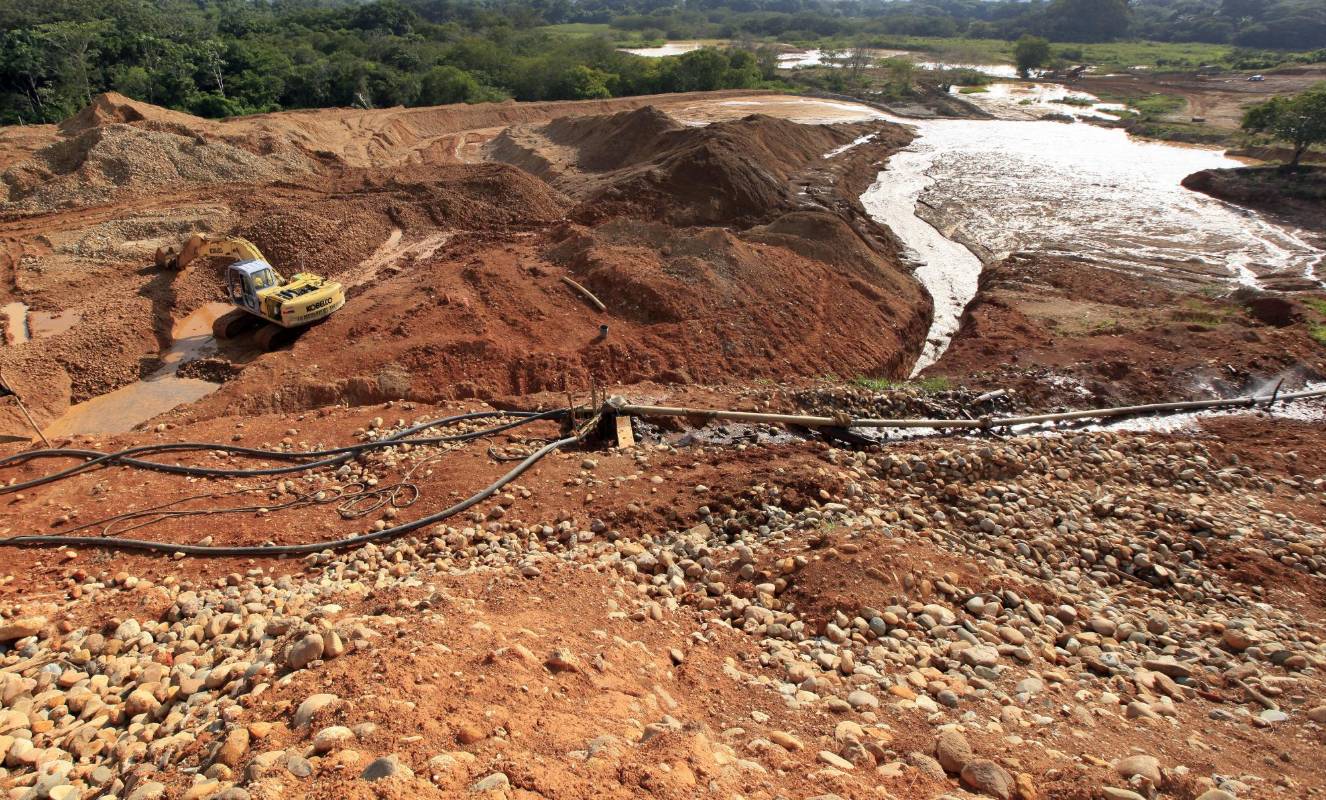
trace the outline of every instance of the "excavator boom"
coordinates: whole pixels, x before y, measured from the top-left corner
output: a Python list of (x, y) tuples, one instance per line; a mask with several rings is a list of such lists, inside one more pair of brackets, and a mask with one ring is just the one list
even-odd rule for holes
[(195, 233), (181, 245), (169, 245), (158, 248), (155, 254), (155, 263), (158, 268), (177, 270), (183, 269), (196, 259), (202, 257), (216, 257), (229, 258), (235, 261), (266, 260), (256, 245), (241, 237), (219, 236), (211, 236)]

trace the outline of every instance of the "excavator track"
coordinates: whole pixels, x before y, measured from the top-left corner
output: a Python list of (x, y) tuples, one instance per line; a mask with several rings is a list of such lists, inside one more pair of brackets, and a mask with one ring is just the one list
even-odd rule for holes
[(213, 337), (218, 340), (231, 339), (259, 325), (261, 321), (249, 313), (241, 309), (235, 309), (215, 319), (212, 326)]
[(264, 351), (271, 352), (293, 341), (298, 335), (300, 330), (291, 328), (285, 328), (275, 324), (267, 323), (254, 336), (255, 346)]

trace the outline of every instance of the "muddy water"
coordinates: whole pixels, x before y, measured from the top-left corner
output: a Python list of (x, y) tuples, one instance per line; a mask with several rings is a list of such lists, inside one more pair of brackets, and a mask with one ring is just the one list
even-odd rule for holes
[(28, 306), (22, 302), (14, 301), (0, 307), (0, 312), (5, 318), (5, 326), (3, 340), (5, 344), (13, 346), (25, 343), (30, 340), (30, 333), (28, 325)]
[(1001, 119), (1040, 119), (1050, 113), (1083, 118), (1118, 120), (1118, 113), (1128, 107), (1122, 104), (1106, 103), (1090, 93), (1074, 90), (1060, 84), (1046, 83), (1000, 83), (986, 85), (973, 93), (964, 92), (962, 87), (953, 86), (950, 92), (990, 112)]
[(707, 45), (712, 46), (713, 43), (708, 43), (698, 40), (689, 40), (687, 41), (671, 41), (661, 46), (640, 48), (622, 48), (623, 52), (646, 57), (661, 57), (676, 56), (701, 49)]
[(219, 388), (220, 384), (198, 379), (180, 377), (177, 373), (181, 365), (210, 353), (216, 347), (210, 331), (212, 322), (232, 307), (223, 303), (209, 303), (175, 324), (172, 331), (174, 343), (161, 357), (162, 367), (144, 379), (70, 407), (68, 411), (44, 430), (48, 437), (54, 437), (78, 434), (106, 434), (127, 432), (140, 423), (183, 404), (195, 401)]
[(915, 274), (931, 295), (934, 306), (934, 317), (924, 348), (913, 369), (913, 376), (936, 361), (958, 330), (961, 314), (976, 293), (983, 264), (967, 247), (951, 239), (915, 213), (918, 200), (931, 183), (926, 173), (932, 156), (924, 150), (910, 148), (893, 156), (875, 183), (861, 198), (864, 208), (872, 217), (887, 224), (908, 247), (916, 264)]
[[(917, 274), (936, 300), (935, 320), (920, 368), (941, 355), (958, 324), (958, 317), (974, 295), (982, 263), (956, 241), (977, 245), (995, 259), (1017, 250), (1073, 257), (1113, 270), (1137, 271), (1168, 278), (1258, 286), (1271, 274), (1303, 276), (1316, 281), (1316, 268), (1324, 254), (1299, 233), (1257, 215), (1182, 188), (1179, 181), (1196, 170), (1239, 166), (1220, 151), (1135, 140), (1122, 131), (1083, 124), (1036, 121), (972, 120), (913, 121), (894, 119), (918, 128), (919, 138), (891, 159), (862, 201), (873, 217), (894, 229), (921, 264)], [(927, 218), (943, 220), (943, 233), (916, 218), (919, 207)]]

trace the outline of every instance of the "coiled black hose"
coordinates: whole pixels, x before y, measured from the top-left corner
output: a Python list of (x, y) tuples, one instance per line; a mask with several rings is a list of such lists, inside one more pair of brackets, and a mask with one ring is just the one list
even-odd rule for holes
[[(0, 494), (17, 492), (54, 482), (102, 465), (120, 465), (169, 473), (201, 477), (252, 477), (276, 475), (337, 466), (350, 460), (360, 452), (407, 444), (424, 445), (466, 441), (490, 436), (541, 420), (562, 418), (569, 413), (567, 409), (554, 409), (543, 412), (473, 412), (421, 423), (379, 440), (323, 450), (296, 452), (269, 450), (214, 443), (186, 442), (141, 445), (112, 453), (68, 448), (30, 451), (0, 458), (0, 468), (41, 458), (84, 458), (84, 462), (47, 475), (6, 486), (0, 486)], [(242, 469), (172, 465), (143, 459), (138, 456), (162, 453), (196, 451), (219, 451), (255, 458), (302, 462), (288, 466)], [(446, 436), (409, 438), (414, 433), (436, 427), (443, 427), (477, 419), (517, 416), (514, 421), (478, 431)]]
[(563, 447), (581, 441), (583, 432), (549, 443), (527, 457), (496, 481), (475, 494), (439, 512), (383, 530), (340, 539), (288, 545), (220, 546), (184, 544), (118, 537), (88, 537), (64, 535), (22, 535), (0, 539), (0, 547), (43, 546), (62, 546), (150, 552), (196, 556), (227, 557), (305, 555), (328, 550), (341, 550), (399, 536), (442, 521), (470, 508), (495, 494), (547, 455)]

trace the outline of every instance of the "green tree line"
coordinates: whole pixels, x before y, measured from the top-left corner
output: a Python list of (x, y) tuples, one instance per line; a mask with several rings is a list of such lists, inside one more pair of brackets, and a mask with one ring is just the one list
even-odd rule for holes
[(381, 1), (359, 4), (293, 0), (45, 0), (0, 0), (0, 124), (55, 122), (76, 112), (97, 93), (111, 89), (141, 100), (210, 117), (327, 106), (408, 106), (513, 99), (522, 100), (576, 99), (756, 86), (763, 78), (754, 53), (706, 49), (675, 58), (649, 59), (621, 52), (605, 39), (572, 39), (538, 30), (547, 20), (536, 1), (505, 4)]
[(1100, 42), (1126, 38), (1176, 42), (1201, 42), (1271, 49), (1311, 50), (1326, 48), (1326, 4), (1319, 0), (995, 0), (697, 0), (669, 3), (655, 0), (591, 0), (575, 5), (563, 21), (605, 22), (620, 30), (641, 32), (648, 38), (700, 38), (777, 37), (805, 42), (823, 37), (902, 35), (1016, 40), (1026, 34), (1061, 42)]

